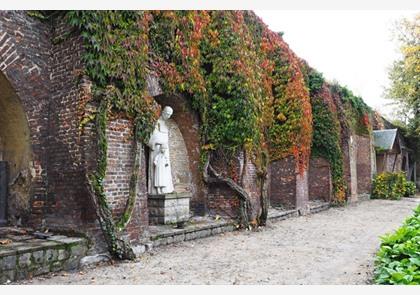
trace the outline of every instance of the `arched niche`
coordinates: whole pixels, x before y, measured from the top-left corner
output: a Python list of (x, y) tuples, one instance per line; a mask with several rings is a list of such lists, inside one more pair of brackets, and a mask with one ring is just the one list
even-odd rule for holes
[(189, 165), (189, 161), (187, 148), (183, 137), (181, 132), (177, 124), (173, 119), (169, 119), (167, 123), (169, 130), (169, 145), (171, 168), (172, 178), (174, 186), (174, 191), (179, 193), (192, 191), (192, 178), (190, 169)]
[[(200, 170), (200, 148), (199, 119), (197, 114), (191, 107), (187, 99), (181, 95), (158, 95), (153, 97), (162, 107), (169, 106), (173, 109), (173, 114), (170, 119), (171, 136), (177, 136), (178, 140), (182, 138), (183, 144), (179, 140), (178, 145), (182, 151), (184, 161), (179, 166), (178, 172), (173, 173), (173, 180), (190, 178), (190, 190), (192, 194), (191, 205), (191, 209), (195, 215), (204, 215), (207, 211), (207, 189), (202, 180), (202, 174)], [(172, 152), (170, 147), (170, 158), (175, 157)], [(173, 172), (178, 169), (174, 167), (171, 167)], [(189, 175), (185, 172), (189, 170)], [(180, 189), (182, 186), (178, 186)]]
[(29, 210), (29, 191), (31, 183), (31, 171), (30, 167), (31, 159), (31, 155), (30, 134), (27, 119), (19, 98), (10, 83), (4, 75), (0, 72), (0, 161), (7, 162), (8, 172), (7, 182), (8, 184), (8, 194), (7, 198), (9, 219), (20, 218), (23, 211)]

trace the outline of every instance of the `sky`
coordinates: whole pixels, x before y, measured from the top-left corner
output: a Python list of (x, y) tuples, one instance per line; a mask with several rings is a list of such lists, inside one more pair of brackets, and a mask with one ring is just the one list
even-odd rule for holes
[(277, 10), (255, 10), (256, 14), (261, 17), (271, 30), (284, 32), (283, 38), (297, 55), (305, 60), (314, 68), (323, 73), (325, 78), (330, 81), (336, 80), (342, 85), (346, 86), (356, 94), (362, 97), (367, 104), (390, 119), (395, 107), (389, 104), (393, 101), (384, 98), (384, 88), (389, 86), (388, 71), (394, 60), (399, 58), (398, 44), (392, 37), (393, 22), (405, 17), (412, 18), (416, 12), (411, 10), (399, 11), (386, 10), (378, 11), (337, 11), (301, 10), (297, 11)]

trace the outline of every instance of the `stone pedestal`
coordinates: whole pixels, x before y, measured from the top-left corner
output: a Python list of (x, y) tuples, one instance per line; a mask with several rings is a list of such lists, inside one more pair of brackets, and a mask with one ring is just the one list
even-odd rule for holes
[(178, 193), (174, 192), (169, 194), (149, 195), (148, 200), (149, 218), (150, 224), (168, 224), (175, 223), (184, 222), (188, 220), (190, 216), (190, 200), (193, 195), (189, 192)]

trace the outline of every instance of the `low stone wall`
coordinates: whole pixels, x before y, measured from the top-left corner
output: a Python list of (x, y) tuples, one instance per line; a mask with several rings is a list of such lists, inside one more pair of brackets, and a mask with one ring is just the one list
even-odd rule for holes
[(195, 226), (190, 228), (174, 231), (163, 232), (158, 234), (151, 237), (152, 242), (154, 247), (185, 241), (197, 239), (215, 235), (225, 232), (230, 232), (236, 229), (236, 227), (233, 222), (222, 222), (218, 223), (213, 223), (205, 225), (199, 226)]
[(70, 270), (79, 268), (81, 258), (86, 255), (88, 248), (86, 240), (82, 238), (72, 238), (64, 236), (53, 236), (47, 240), (37, 239), (33, 239), (20, 242), (15, 242), (10, 245), (0, 246), (0, 284), (22, 279), (26, 279), (43, 274), (64, 270)]

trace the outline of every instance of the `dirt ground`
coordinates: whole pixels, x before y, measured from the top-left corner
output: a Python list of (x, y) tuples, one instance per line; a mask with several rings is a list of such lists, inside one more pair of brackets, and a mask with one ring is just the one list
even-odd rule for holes
[(304, 216), (281, 221), (276, 221), (256, 232), (233, 232), (198, 240), (160, 247), (145, 255), (137, 262), (117, 263), (113, 265), (104, 265), (74, 273), (62, 272), (21, 282), (18, 284), (369, 284), (372, 276), (374, 256), (380, 244), (379, 236), (396, 229), (420, 202), (419, 198), (396, 201), (371, 200), (341, 208), (334, 208), (312, 215)]

